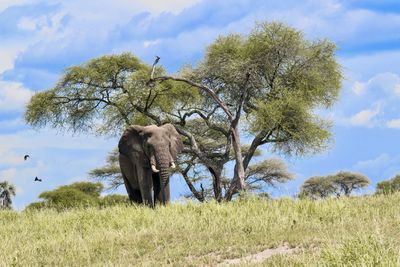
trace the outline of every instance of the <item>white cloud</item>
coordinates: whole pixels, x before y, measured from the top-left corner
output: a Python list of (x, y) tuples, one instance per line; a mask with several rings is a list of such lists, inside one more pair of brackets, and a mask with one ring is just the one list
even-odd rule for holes
[(45, 149), (60, 149), (73, 150), (82, 149), (80, 150), (102, 149), (105, 147), (111, 147), (116, 141), (112, 142), (112, 141), (85, 135), (70, 136), (70, 134), (61, 135), (55, 130), (44, 129), (39, 131), (25, 130), (9, 134), (0, 134), (0, 149), (24, 149), (27, 151)]
[(13, 129), (24, 126), (24, 124), (21, 118), (14, 118), (16, 119), (12, 119), (0, 120), (0, 129), (4, 130), (7, 129)]
[(359, 112), (352, 116), (349, 120), (350, 124), (356, 126), (364, 126), (371, 127), (376, 125), (376, 120), (374, 120), (376, 117), (380, 112), (380, 106), (379, 104), (374, 107), (375, 108), (370, 109), (366, 109)]
[(0, 74), (7, 70), (11, 69), (15, 66), (14, 65), (15, 60), (19, 53), (23, 51), (23, 50), (26, 46), (24, 43), (20, 42), (12, 42), (14, 43), (4, 44), (5, 43), (0, 44)]
[(363, 160), (358, 161), (352, 168), (358, 171), (364, 173), (368, 173), (371, 178), (376, 181), (380, 181), (392, 178), (392, 177), (400, 172), (400, 155), (391, 155), (387, 153), (383, 153), (371, 159)]
[(387, 165), (391, 161), (391, 157), (388, 154), (384, 153), (377, 157), (372, 159), (360, 161), (355, 164), (354, 168), (357, 169), (365, 170), (366, 169), (373, 169), (380, 168)]
[(0, 3), (0, 12), (12, 6), (22, 5), (23, 4), (27, 4), (33, 2), (33, 0), (1, 0)]
[(147, 48), (151, 46), (157, 45), (160, 41), (158, 38), (157, 40), (153, 40), (153, 41), (148, 40), (143, 42), (143, 47)]
[(36, 21), (32, 18), (26, 17), (22, 17), (24, 18), (21, 18), (17, 25), (18, 28), (22, 30), (26, 30), (31, 31), (36, 30), (37, 26), (37, 25)]
[(24, 107), (31, 97), (33, 92), (26, 88), (20, 83), (16, 82), (0, 81), (0, 111), (14, 111), (19, 110)]
[(365, 84), (364, 84), (360, 82), (356, 81), (353, 85), (352, 87), (352, 91), (357, 95), (361, 95), (365, 90), (366, 88)]
[(360, 80), (367, 81), (378, 74), (389, 73), (395, 74), (399, 72), (400, 66), (400, 51), (398, 50), (387, 51), (368, 53), (364, 54), (354, 55), (350, 57), (342, 57), (340, 60), (346, 72), (347, 77), (356, 80)]
[(380, 73), (376, 74), (365, 82), (355, 81), (352, 87), (352, 90), (355, 94), (360, 95), (364, 93), (368, 90), (375, 90), (385, 94), (388, 96), (393, 96), (397, 95), (400, 96), (400, 75), (390, 72)]
[[(0, 146), (0, 165), (13, 165), (20, 164), (24, 161), (23, 156), (24, 155), (19, 155), (13, 151), (5, 148), (1, 148)], [(1, 175), (0, 178), (2, 177)]]
[(391, 119), (393, 120), (389, 120), (386, 125), (387, 125), (388, 128), (393, 128), (400, 129), (400, 119)]
[(394, 93), (399, 96), (400, 96), (400, 84), (396, 84), (394, 87)]
[(178, 14), (183, 10), (199, 2), (201, 2), (201, 0), (172, 0), (164, 1), (162, 0), (156, 1), (140, 0), (136, 0), (143, 6), (143, 8), (153, 13), (157, 13), (168, 12), (175, 14)]

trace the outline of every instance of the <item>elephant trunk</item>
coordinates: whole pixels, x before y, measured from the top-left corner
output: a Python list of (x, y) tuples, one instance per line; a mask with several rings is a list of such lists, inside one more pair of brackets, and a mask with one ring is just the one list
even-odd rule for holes
[(155, 151), (155, 156), (157, 164), (157, 167), (159, 171), (160, 180), (161, 184), (161, 189), (163, 196), (163, 202), (165, 203), (166, 200), (164, 195), (165, 187), (168, 186), (170, 172), (169, 169), (171, 162), (171, 155), (167, 152), (170, 152), (166, 149), (161, 149), (157, 151)]

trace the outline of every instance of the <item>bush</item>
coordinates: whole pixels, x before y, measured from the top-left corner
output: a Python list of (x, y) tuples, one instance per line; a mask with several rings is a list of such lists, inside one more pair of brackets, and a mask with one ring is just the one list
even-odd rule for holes
[(103, 189), (103, 185), (101, 183), (81, 182), (77, 182), (70, 185), (61, 186), (54, 190), (41, 193), (39, 196), (44, 201), (32, 203), (25, 208), (28, 209), (54, 209), (60, 211), (73, 208), (82, 207), (104, 207), (122, 204), (129, 204), (128, 196), (118, 195), (108, 195), (100, 198), (100, 194)]

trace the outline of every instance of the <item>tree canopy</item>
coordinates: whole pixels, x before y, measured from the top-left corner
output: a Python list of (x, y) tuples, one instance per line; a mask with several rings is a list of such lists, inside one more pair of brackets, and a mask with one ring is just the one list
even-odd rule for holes
[(379, 194), (392, 194), (392, 193), (400, 191), (400, 175), (396, 175), (396, 176), (388, 180), (377, 183), (376, 188), (376, 193)]
[(309, 197), (314, 199), (321, 198), (325, 198), (330, 196), (334, 196), (338, 197), (343, 196), (350, 196), (352, 192), (368, 186), (370, 182), (368, 178), (362, 174), (345, 171), (341, 171), (333, 175), (323, 176), (315, 176), (308, 179), (302, 185), (300, 190), (299, 197)]
[[(183, 66), (176, 76), (167, 76), (163, 68), (155, 65), (151, 67), (129, 53), (100, 57), (78, 66), (69, 67), (54, 88), (40, 92), (34, 95), (27, 107), (25, 118), (28, 123), (37, 127), (51, 126), (57, 128), (108, 135), (119, 134), (128, 124), (157, 124), (172, 123), (184, 139), (185, 148), (180, 158), (180, 170), (192, 193), (200, 200), (202, 188), (195, 182), (196, 168), (207, 172), (214, 197), (218, 200), (231, 199), (233, 194), (246, 187), (246, 172), (257, 148), (265, 145), (272, 151), (289, 155), (302, 155), (318, 152), (327, 148), (331, 137), (330, 122), (315, 115), (315, 109), (330, 107), (337, 99), (342, 80), (341, 69), (336, 60), (336, 46), (328, 40), (307, 40), (300, 31), (279, 23), (259, 23), (249, 35), (232, 34), (220, 37), (207, 48), (203, 59), (195, 66)], [(227, 188), (222, 183), (224, 171), (228, 162), (235, 162), (234, 174)], [(253, 137), (246, 150), (242, 151), (241, 137), (245, 134)]]
[(357, 190), (365, 187), (369, 185), (370, 182), (368, 178), (362, 174), (349, 172), (345, 171), (342, 171), (331, 177), (332, 184), (333, 184), (336, 189), (337, 190), (335, 190), (337, 194), (342, 194), (346, 196), (348, 196), (355, 190)]
[(82, 182), (76, 182), (69, 185), (64, 185), (50, 191), (43, 192), (38, 196), (43, 200), (40, 202), (34, 202), (27, 206), (27, 209), (32, 209), (53, 208), (58, 210), (62, 210), (77, 207), (100, 206), (122, 203), (128, 203), (128, 200), (126, 196), (114, 195), (110, 195), (103, 197), (99, 196), (103, 190), (103, 186), (102, 183)]

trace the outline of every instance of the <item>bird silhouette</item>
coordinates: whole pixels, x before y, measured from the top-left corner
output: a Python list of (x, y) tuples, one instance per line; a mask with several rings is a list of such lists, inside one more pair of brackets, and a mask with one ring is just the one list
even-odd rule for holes
[(154, 63), (155, 66), (157, 64), (160, 59), (159, 55), (158, 57), (157, 55)]
[(24, 158), (24, 160), (27, 160), (30, 156), (29, 155), (25, 155)]
[(42, 182), (42, 179), (40, 179), (37, 177), (35, 177), (34, 181)]

